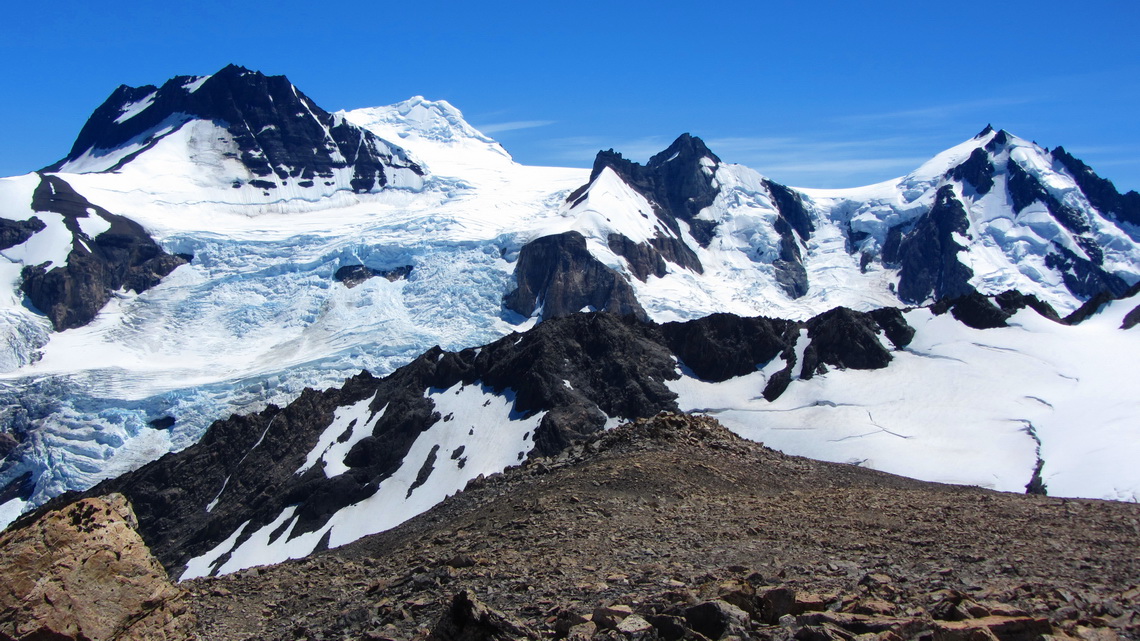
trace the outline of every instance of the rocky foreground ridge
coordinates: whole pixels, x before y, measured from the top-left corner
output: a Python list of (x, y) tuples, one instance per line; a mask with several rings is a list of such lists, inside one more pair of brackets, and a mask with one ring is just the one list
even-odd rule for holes
[(589, 442), (480, 481), (425, 514), (393, 530), (303, 560), (183, 583), (199, 621), (198, 634), (204, 639), (633, 639), (778, 639), (819, 640), (1140, 638), (1140, 505), (998, 493), (977, 488), (928, 484), (859, 468), (787, 456), (739, 438), (708, 417), (664, 414), (600, 434)]

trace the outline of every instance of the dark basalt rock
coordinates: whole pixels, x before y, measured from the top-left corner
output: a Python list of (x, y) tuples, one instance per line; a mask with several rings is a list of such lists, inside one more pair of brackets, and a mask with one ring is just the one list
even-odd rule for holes
[(976, 148), (967, 160), (950, 170), (949, 176), (956, 180), (964, 181), (973, 186), (976, 192), (982, 195), (986, 194), (992, 189), (994, 181), (993, 176), (995, 170), (987, 152), (981, 148)]
[(776, 282), (790, 298), (799, 298), (806, 294), (809, 286), (807, 272), (802, 263), (802, 257), (798, 243), (792, 232), (792, 225), (783, 217), (779, 217), (774, 224), (774, 228), (781, 236), (779, 257), (772, 262)]
[(159, 430), (167, 430), (174, 426), (176, 422), (175, 417), (167, 415), (150, 421), (147, 423), (152, 429)]
[(972, 328), (979, 329), (986, 329), (1008, 327), (1007, 320), (1013, 314), (997, 305), (985, 296), (975, 291), (963, 296), (952, 299), (944, 299), (931, 306), (931, 311), (939, 315), (949, 311), (955, 319)]
[(958, 255), (963, 249), (953, 238), (953, 234), (968, 235), (969, 225), (964, 206), (956, 197), (952, 188), (948, 185), (939, 189), (932, 209), (917, 220), (909, 232), (900, 227), (892, 228), (884, 245), (883, 258), (886, 264), (899, 267), (900, 275), (898, 297), (905, 302), (920, 304), (929, 299), (955, 298), (970, 293), (973, 289), (968, 282), (973, 275), (971, 270), (958, 260)]
[(347, 287), (352, 288), (376, 276), (383, 277), (392, 282), (401, 279), (406, 279), (413, 269), (413, 265), (406, 265), (387, 270), (371, 268), (363, 265), (347, 265), (339, 268), (334, 274), (334, 279)]
[(47, 227), (40, 219), (33, 216), (27, 220), (21, 221), (16, 221), (0, 218), (0, 251), (19, 245), (27, 241), (34, 234)]
[(645, 243), (635, 243), (629, 238), (619, 234), (609, 234), (608, 245), (611, 250), (625, 258), (633, 275), (644, 283), (650, 274), (661, 278), (667, 274), (666, 261), (685, 267), (697, 273), (703, 273), (703, 267), (698, 258), (691, 248), (678, 238), (659, 234)]
[(903, 349), (909, 345), (916, 333), (914, 329), (907, 324), (901, 310), (894, 308), (881, 308), (867, 312), (883, 331), (896, 349)]
[[(327, 113), (294, 87), (284, 76), (268, 76), (231, 64), (205, 80), (193, 92), (186, 88), (195, 78), (181, 75), (168, 81), (161, 88), (120, 86), (93, 114), (82, 129), (69, 155), (45, 170), (54, 171), (86, 153), (98, 155), (132, 144), (140, 144), (140, 151), (125, 158), (111, 170), (117, 169), (157, 142), (163, 136), (192, 120), (210, 120), (228, 129), (239, 149), (241, 161), (258, 179), (249, 184), (266, 190), (277, 187), (275, 179), (304, 181), (332, 177), (334, 169), (353, 167), (352, 188), (358, 192), (367, 192), (387, 185), (386, 167), (400, 167), (424, 174), (401, 148), (390, 145), (369, 132)], [(151, 106), (120, 122), (126, 108), (151, 96)]]
[(1090, 203), (1102, 213), (1113, 217), (1119, 221), (1140, 226), (1140, 194), (1133, 190), (1121, 195), (1112, 182), (1099, 176), (1087, 165), (1067, 152), (1063, 147), (1057, 147), (1052, 152), (1053, 158), (1061, 163), (1073, 178)]
[(1140, 323), (1140, 304), (1138, 306), (1132, 309), (1124, 318), (1122, 322), (1121, 329), (1127, 330), (1131, 329)]
[(1026, 307), (1032, 308), (1039, 314), (1044, 317), (1057, 322), (1061, 322), (1060, 316), (1052, 306), (1033, 295), (1026, 295), (1014, 290), (1009, 290), (996, 296), (994, 300), (1005, 312), (1011, 315)]
[(857, 312), (844, 307), (838, 307), (810, 319), (806, 324), (810, 341), (804, 353), (800, 378), (807, 379), (827, 371), (826, 365), (847, 369), (879, 369), (887, 366), (893, 357), (883, 345), (877, 334), (883, 330), (871, 314)]
[[(73, 237), (72, 246), (66, 265), (53, 265), (50, 270), (41, 265), (28, 265), (23, 268), (21, 288), (33, 305), (50, 319), (57, 331), (78, 327), (90, 322), (111, 297), (111, 293), (121, 288), (140, 293), (152, 287), (177, 267), (190, 261), (190, 255), (168, 255), (155, 243), (138, 223), (124, 217), (113, 214), (89, 202), (67, 183), (56, 176), (41, 176), (41, 182), (33, 194), (32, 208), (36, 211), (60, 213)], [(110, 223), (110, 228), (94, 238), (87, 236), (80, 227), (78, 219), (96, 215)]]
[[(32, 472), (27, 472), (13, 480), (0, 490), (0, 506), (14, 499), (27, 500), (31, 498), (35, 488), (35, 481)], [(6, 454), (2, 446), (3, 442), (0, 442), (0, 455)]]
[(804, 204), (802, 198), (799, 193), (792, 190), (785, 186), (765, 178), (764, 183), (775, 203), (782, 219), (786, 221), (791, 228), (795, 230), (800, 239), (806, 241), (814, 230), (814, 225), (811, 220), (809, 211)]
[(572, 231), (537, 239), (527, 244), (521, 249), (515, 271), (518, 287), (503, 298), (506, 308), (528, 317), (540, 308), (542, 320), (564, 316), (586, 309), (609, 311), (618, 314), (632, 314), (646, 320), (647, 315), (638, 302), (630, 285), (619, 273), (601, 263), (589, 253), (584, 237), (579, 232)]
[[(1069, 325), (1079, 324), (1100, 312), (1104, 306), (1115, 300), (1131, 298), (1140, 294), (1140, 281), (1127, 289), (1122, 293), (1118, 294), (1108, 290), (1101, 291), (1091, 297), (1079, 308), (1064, 318), (1062, 322)], [(1127, 316), (1131, 316), (1132, 312)]]
[(762, 366), (783, 353), (787, 359), (798, 336), (799, 325), (790, 321), (760, 317), (744, 318), (732, 314), (718, 313), (699, 319), (681, 323), (664, 323), (661, 328), (670, 350), (700, 379), (713, 382), (718, 382), (754, 372), (758, 365)]

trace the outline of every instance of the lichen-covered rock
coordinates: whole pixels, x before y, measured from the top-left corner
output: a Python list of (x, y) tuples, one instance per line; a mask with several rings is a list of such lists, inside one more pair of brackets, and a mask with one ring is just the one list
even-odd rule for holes
[(124, 496), (115, 494), (103, 497), (85, 499), (50, 513), (0, 536), (0, 616), (0, 639), (117, 640), (172, 640), (193, 638), (194, 618), (186, 604), (184, 592), (170, 583), (166, 573), (135, 530), (136, 518)]

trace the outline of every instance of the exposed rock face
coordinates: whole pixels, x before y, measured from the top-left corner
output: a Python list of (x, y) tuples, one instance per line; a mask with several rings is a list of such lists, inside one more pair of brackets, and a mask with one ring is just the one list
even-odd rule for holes
[(790, 298), (799, 298), (807, 293), (809, 284), (800, 249), (800, 242), (807, 241), (814, 228), (810, 215), (799, 193), (765, 178), (764, 183), (780, 213), (774, 224), (774, 228), (781, 236), (779, 257), (773, 262), (777, 282)]
[(952, 186), (946, 185), (939, 190), (931, 210), (918, 219), (908, 231), (898, 227), (892, 229), (882, 253), (885, 263), (899, 266), (900, 273), (898, 296), (905, 302), (920, 304), (932, 299), (937, 300), (962, 296), (974, 290), (968, 282), (974, 273), (957, 258), (964, 248), (954, 240), (954, 234), (965, 235), (969, 232), (969, 224), (964, 207), (955, 195)]
[(352, 288), (374, 277), (379, 276), (393, 282), (400, 279), (406, 279), (413, 269), (413, 265), (407, 265), (385, 270), (372, 268), (361, 265), (346, 265), (338, 269), (334, 275), (334, 279), (342, 283), (348, 288)]
[[(824, 313), (808, 321), (807, 326), (810, 342), (804, 352), (804, 361), (801, 367), (801, 377), (808, 380), (818, 373), (825, 373), (828, 365), (840, 368), (863, 369), (878, 369), (888, 366), (892, 356), (876, 335), (883, 329), (872, 315), (840, 307)], [(909, 340), (909, 336), (895, 344), (897, 348), (905, 347)], [(905, 324), (897, 310), (893, 310), (898, 316), (894, 320)]]
[(994, 172), (994, 167), (985, 148), (976, 148), (967, 160), (950, 170), (950, 176), (955, 179), (967, 182), (973, 187), (980, 196), (986, 194), (992, 189), (994, 182), (993, 176)]
[[(62, 215), (73, 240), (66, 265), (55, 265), (48, 269), (40, 265), (24, 266), (22, 289), (32, 303), (50, 319), (57, 332), (89, 323), (110, 299), (113, 291), (124, 288), (138, 293), (152, 287), (177, 267), (190, 261), (190, 255), (169, 255), (154, 242), (140, 225), (129, 219), (112, 213), (89, 202), (66, 182), (58, 177), (44, 175), (33, 195), (32, 207), (35, 211), (54, 212)], [(110, 228), (91, 239), (81, 228), (79, 219), (96, 216), (110, 224)]]
[(600, 262), (589, 253), (584, 236), (575, 231), (539, 238), (525, 245), (520, 252), (515, 271), (518, 287), (504, 297), (504, 306), (528, 318), (540, 309), (542, 320), (564, 316), (584, 310), (607, 311), (617, 314), (632, 314), (647, 320), (646, 312), (637, 301), (632, 288), (622, 275)]
[[(590, 183), (606, 168), (610, 168), (627, 184), (647, 198), (660, 220), (676, 235), (680, 235), (679, 219), (689, 224), (690, 232), (701, 246), (707, 246), (712, 239), (715, 223), (695, 219), (701, 210), (713, 203), (720, 189), (713, 179), (713, 171), (702, 164), (705, 159), (719, 165), (720, 159), (698, 138), (686, 133), (681, 135), (665, 150), (655, 155), (643, 166), (627, 159), (613, 150), (599, 152), (596, 157), (590, 179)], [(573, 203), (587, 187), (589, 183), (567, 198)]]
[(135, 531), (136, 519), (124, 496), (114, 495), (85, 499), (0, 535), (0, 576), (5, 577), (0, 592), (0, 639), (41, 639), (86, 641), (133, 640), (169, 641), (192, 638), (195, 621), (182, 590), (171, 584), (164, 570)]
[(14, 221), (0, 217), (0, 251), (16, 246), (25, 242), (33, 235), (46, 227), (42, 221), (34, 216), (24, 221)]
[(258, 178), (249, 182), (254, 187), (272, 189), (291, 180), (303, 187), (333, 176), (332, 170), (352, 167), (351, 187), (359, 193), (382, 188), (388, 183), (386, 168), (408, 169), (422, 176), (423, 172), (402, 149), (321, 109), (283, 76), (268, 76), (232, 64), (204, 79), (178, 75), (159, 88), (121, 86), (90, 116), (68, 156), (46, 170), (55, 171), (84, 155), (99, 156), (133, 143), (140, 149), (107, 169), (117, 170), (171, 131), (194, 119), (212, 121), (225, 127), (239, 149), (240, 161)]
[(1053, 157), (1064, 165), (1091, 204), (1103, 213), (1112, 215), (1119, 221), (1140, 226), (1140, 194), (1135, 191), (1120, 194), (1112, 182), (1096, 175), (1090, 167), (1070, 154), (1062, 147), (1057, 147), (1052, 152)]

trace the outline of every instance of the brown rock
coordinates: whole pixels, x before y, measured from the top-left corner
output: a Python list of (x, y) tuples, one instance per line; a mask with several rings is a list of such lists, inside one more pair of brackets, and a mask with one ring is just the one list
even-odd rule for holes
[(798, 593), (795, 598), (795, 602), (791, 614), (797, 615), (807, 612), (825, 610), (829, 599), (819, 595), (811, 593)]
[(138, 521), (124, 496), (114, 494), (103, 497), (85, 499), (46, 514), (26, 526), (0, 535), (0, 573), (5, 583), (0, 592), (0, 638), (34, 638), (102, 640), (106, 639), (169, 640), (190, 638), (196, 622), (187, 605), (185, 592), (171, 584), (165, 571), (135, 530)]
[(636, 614), (632, 614), (621, 621), (616, 627), (617, 631), (630, 636), (636, 636), (650, 631), (653, 627), (646, 619)]
[(873, 598), (865, 598), (857, 600), (848, 610), (856, 614), (889, 616), (895, 614), (897, 609), (895, 605), (881, 599)]
[(1010, 617), (990, 616), (988, 617), (958, 621), (935, 621), (934, 636), (935, 641), (974, 641), (992, 636), (1002, 641), (1036, 641), (1042, 635), (1052, 634), (1052, 627), (1047, 619), (1028, 617)]
[(628, 605), (616, 604), (596, 608), (593, 613), (593, 620), (600, 628), (614, 628), (624, 619), (634, 613)]
[(570, 627), (566, 638), (571, 641), (583, 641), (592, 637), (597, 631), (597, 625), (591, 621), (587, 621)]

